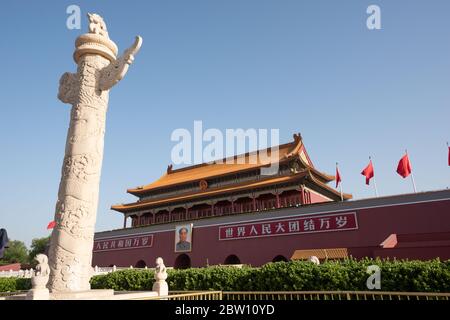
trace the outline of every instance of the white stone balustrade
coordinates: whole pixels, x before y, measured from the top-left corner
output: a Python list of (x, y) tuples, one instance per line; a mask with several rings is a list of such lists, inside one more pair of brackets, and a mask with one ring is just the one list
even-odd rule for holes
[[(102, 275), (117, 271), (129, 269), (137, 270), (138, 271), (153, 270), (156, 268), (143, 267), (145, 268), (138, 268), (130, 266), (131, 267), (118, 267), (114, 265), (115, 266), (109, 267), (101, 267), (95, 266), (94, 269), (94, 274), (92, 275)], [(8, 270), (10, 271), (0, 271), (0, 278), (5, 277), (14, 277), (27, 278), (31, 278), (34, 273), (34, 271), (31, 267), (31, 269), (27, 269), (18, 271)], [(168, 270), (173, 269), (172, 267), (167, 267)]]

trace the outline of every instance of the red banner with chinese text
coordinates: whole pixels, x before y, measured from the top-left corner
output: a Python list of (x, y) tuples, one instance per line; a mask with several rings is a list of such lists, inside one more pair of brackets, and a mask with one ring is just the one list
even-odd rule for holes
[(95, 240), (94, 245), (93, 251), (96, 252), (104, 251), (123, 250), (140, 248), (153, 247), (153, 234), (139, 234), (141, 235), (121, 237)]
[(279, 220), (269, 220), (261, 222), (247, 223), (232, 225), (228, 225), (219, 227), (219, 240), (231, 240), (252, 238), (261, 237), (276, 236), (307, 233), (328, 232), (358, 229), (358, 225), (355, 211), (350, 213), (324, 215), (304, 216)]

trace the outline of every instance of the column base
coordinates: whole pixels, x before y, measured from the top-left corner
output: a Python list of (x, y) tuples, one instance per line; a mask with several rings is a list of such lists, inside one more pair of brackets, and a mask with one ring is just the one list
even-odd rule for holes
[(71, 292), (54, 292), (50, 293), (50, 300), (103, 300), (104, 298), (108, 298), (114, 296), (114, 290), (110, 289), (101, 289), (97, 290), (91, 290)]
[(0, 297), (0, 300), (142, 300), (154, 297), (158, 297), (158, 292), (150, 291), (139, 291), (135, 292), (129, 291), (115, 292), (111, 289), (102, 289), (98, 290), (93, 290), (73, 292), (57, 292), (51, 293), (47, 296), (44, 296), (40, 291), (38, 295), (36, 292), (32, 292), (32, 297), (30, 292), (23, 294), (12, 296), (4, 297)]
[(30, 289), (26, 295), (25, 300), (49, 300), (50, 298), (49, 290), (46, 288), (44, 288), (40, 289)]
[(160, 296), (165, 296), (169, 295), (169, 291), (167, 282), (165, 280), (161, 280), (159, 281), (155, 281), (152, 288), (153, 292), (155, 292)]

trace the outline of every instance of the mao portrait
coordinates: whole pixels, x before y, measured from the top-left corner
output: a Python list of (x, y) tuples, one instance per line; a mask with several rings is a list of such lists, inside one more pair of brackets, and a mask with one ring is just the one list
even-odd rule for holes
[(192, 224), (185, 224), (187, 225), (182, 225), (176, 226), (175, 231), (175, 252), (190, 252), (192, 249)]

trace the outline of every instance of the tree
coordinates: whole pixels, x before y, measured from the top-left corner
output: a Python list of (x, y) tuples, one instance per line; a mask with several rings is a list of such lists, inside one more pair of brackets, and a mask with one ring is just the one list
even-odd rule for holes
[(2, 259), (1, 258), (2, 263), (28, 263), (28, 252), (27, 248), (24, 243), (25, 242), (14, 240), (13, 241), (9, 241), (8, 246), (4, 252), (4, 255)]
[(32, 239), (31, 247), (29, 253), (29, 259), (30, 263), (34, 264), (34, 259), (36, 255), (41, 253), (46, 254), (46, 251), (50, 241), (50, 236), (47, 237), (39, 238)]

